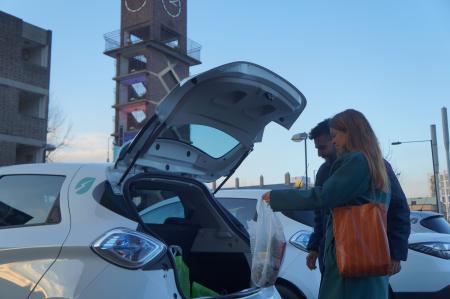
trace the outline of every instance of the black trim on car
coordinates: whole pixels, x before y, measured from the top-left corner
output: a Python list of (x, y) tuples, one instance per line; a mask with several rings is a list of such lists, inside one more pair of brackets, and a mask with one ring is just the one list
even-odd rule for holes
[[(205, 185), (194, 179), (179, 176), (147, 173), (143, 173), (135, 176), (125, 182), (123, 190), (125, 199), (130, 196), (129, 189), (130, 191), (130, 185), (134, 183), (139, 180), (146, 179), (156, 179), (167, 180), (189, 184), (195, 185), (197, 187), (206, 195), (209, 201), (222, 217), (233, 230), (245, 241), (250, 244), (249, 236), (246, 230), (239, 221), (226, 210), (221, 204), (216, 201), (210, 191), (206, 187)], [(125, 200), (125, 201), (133, 213), (135, 215), (139, 215), (132, 202)], [(138, 221), (141, 226), (146, 227), (145, 223), (139, 217)]]

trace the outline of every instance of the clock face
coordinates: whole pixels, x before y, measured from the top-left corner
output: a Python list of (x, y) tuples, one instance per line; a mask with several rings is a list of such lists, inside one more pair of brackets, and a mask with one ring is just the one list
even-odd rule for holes
[(181, 13), (182, 7), (182, 0), (161, 0), (165, 11), (167, 12), (167, 14), (174, 18), (178, 17)]
[(128, 11), (133, 12), (137, 12), (139, 11), (146, 5), (147, 1), (148, 0), (125, 0), (125, 6)]

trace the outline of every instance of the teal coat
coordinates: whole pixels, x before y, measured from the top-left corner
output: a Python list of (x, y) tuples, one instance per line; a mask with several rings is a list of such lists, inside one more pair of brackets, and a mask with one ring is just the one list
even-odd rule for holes
[[(388, 206), (391, 194), (375, 191), (371, 188), (372, 182), (367, 161), (361, 152), (352, 152), (343, 155), (332, 165), (331, 175), (322, 187), (316, 187), (309, 190), (275, 190), (270, 193), (270, 205), (274, 211), (289, 210), (307, 210), (325, 208), (332, 208), (347, 205), (356, 205), (371, 202), (380, 202)], [(388, 276), (383, 276), (356, 278), (342, 278), (337, 268), (335, 247), (331, 215), (327, 222), (325, 241), (324, 263), (325, 268), (319, 294), (319, 299), (349, 299), (353, 298), (374, 299), (388, 298)]]

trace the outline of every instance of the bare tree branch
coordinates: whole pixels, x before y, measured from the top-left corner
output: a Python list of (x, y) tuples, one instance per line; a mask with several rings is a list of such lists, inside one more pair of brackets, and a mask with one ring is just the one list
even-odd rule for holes
[(50, 105), (49, 110), (47, 132), (47, 143), (54, 146), (54, 150), (46, 152), (46, 161), (53, 162), (53, 159), (56, 153), (62, 149), (68, 146), (72, 138), (72, 123), (68, 121), (66, 116), (64, 112), (60, 106), (56, 103), (53, 100)]

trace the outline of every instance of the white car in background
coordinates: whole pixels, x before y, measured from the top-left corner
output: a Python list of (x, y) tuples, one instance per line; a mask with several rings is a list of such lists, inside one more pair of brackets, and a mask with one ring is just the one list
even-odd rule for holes
[[(411, 233), (409, 240), (408, 262), (402, 262), (402, 271), (390, 278), (390, 283), (394, 293), (394, 298), (446, 299), (450, 298), (450, 234), (433, 233)], [(313, 218), (315, 214), (311, 211), (286, 211), (277, 213), (282, 223), (286, 239), (289, 240), (286, 250), (285, 257), (276, 285), (282, 298), (290, 299), (317, 298), (320, 285), (320, 273), (318, 269), (311, 271), (306, 267), (307, 245), (314, 226)], [(256, 203), (268, 189), (247, 189), (233, 189), (221, 190), (215, 194), (217, 200), (245, 225), (247, 221), (255, 218), (256, 210)]]
[(163, 299), (185, 298), (175, 262), (182, 258), (189, 268), (190, 282), (196, 282), (217, 293), (209, 298), (280, 299), (275, 287), (260, 288), (251, 282), (250, 273), (251, 253), (248, 234), (244, 227), (218, 203), (204, 183), (230, 176), (252, 150), (254, 143), (261, 141), (265, 126), (273, 121), (288, 129), (302, 112), (306, 104), (304, 96), (288, 82), (265, 68), (246, 62), (235, 62), (214, 69), (183, 81), (171, 91), (129, 146), (123, 148), (115, 164), (31, 164), (0, 168), (0, 297), (7, 299), (43, 299), (47, 298), (86, 299), (152, 298)]
[[(283, 214), (282, 212), (277, 213), (283, 226), (285, 237), (288, 242), (282, 267), (281, 267), (276, 286), (280, 294), (283, 299), (308, 299), (317, 298), (320, 285), (321, 274), (318, 268), (312, 271), (306, 267), (307, 246), (310, 236), (313, 231), (314, 219), (314, 214), (309, 211), (287, 211)], [(219, 191), (215, 195), (216, 199), (238, 219), (246, 227), (247, 221), (254, 220), (256, 216), (256, 203), (268, 189), (224, 189)], [(291, 218), (284, 215), (289, 215)]]
[(450, 234), (450, 226), (449, 222), (445, 220), (444, 216), (441, 214), (429, 211), (411, 211), (410, 215), (411, 229), (411, 233), (430, 232), (435, 232), (439, 233)]

